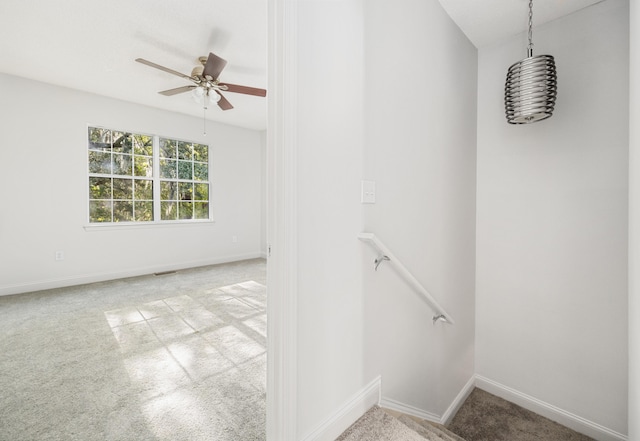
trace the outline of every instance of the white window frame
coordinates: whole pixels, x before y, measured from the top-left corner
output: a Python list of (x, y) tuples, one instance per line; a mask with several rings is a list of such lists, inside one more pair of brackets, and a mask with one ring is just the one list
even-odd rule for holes
[[(211, 224), (215, 222), (213, 218), (212, 193), (212, 148), (210, 144), (168, 136), (145, 133), (134, 130), (117, 129), (94, 124), (88, 124), (85, 132), (86, 164), (87, 177), (85, 181), (86, 191), (86, 221), (85, 230), (109, 228), (136, 228), (141, 227), (175, 225), (187, 226)], [(142, 135), (151, 137), (153, 141), (152, 150), (152, 175), (150, 179), (153, 183), (153, 221), (121, 221), (91, 222), (91, 203), (90, 178), (95, 177), (126, 178), (130, 175), (115, 175), (111, 169), (111, 174), (98, 174), (90, 172), (89, 163), (89, 139), (89, 131), (93, 128), (108, 130), (115, 132), (130, 133), (134, 135)], [(175, 182), (191, 182), (195, 184), (206, 184), (208, 188), (208, 215), (206, 219), (175, 219), (161, 220), (161, 181), (168, 181), (160, 176), (160, 139), (167, 139), (172, 141), (183, 142), (207, 146), (207, 181), (176, 179)], [(131, 174), (131, 180), (137, 177)], [(113, 203), (113, 197), (109, 200)]]

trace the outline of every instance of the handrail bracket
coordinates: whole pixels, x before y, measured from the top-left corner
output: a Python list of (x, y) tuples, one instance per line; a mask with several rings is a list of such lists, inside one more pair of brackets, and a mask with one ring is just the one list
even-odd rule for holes
[(366, 232), (362, 232), (358, 235), (358, 239), (369, 244), (376, 252), (377, 256), (374, 262), (374, 268), (376, 272), (383, 261), (389, 261), (391, 265), (398, 273), (427, 303), (431, 308), (434, 314), (432, 318), (434, 326), (438, 322), (442, 322), (454, 325), (455, 323), (451, 316), (443, 309), (433, 297), (396, 257), (373, 233)]
[(381, 254), (375, 259), (374, 264), (374, 269), (376, 272), (380, 264), (384, 261), (390, 261), (390, 258), (387, 256), (383, 254)]
[(435, 325), (438, 321), (442, 321), (446, 323), (450, 323), (446, 316), (444, 314), (440, 314), (438, 315), (434, 315), (432, 319), (433, 321), (433, 325)]

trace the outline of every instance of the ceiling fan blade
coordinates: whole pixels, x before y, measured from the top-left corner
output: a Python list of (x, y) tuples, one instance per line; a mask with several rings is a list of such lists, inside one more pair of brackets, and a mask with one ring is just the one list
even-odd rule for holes
[(213, 80), (217, 80), (218, 77), (226, 65), (227, 61), (223, 59), (212, 53), (210, 53), (207, 59), (202, 75), (206, 77), (206, 76), (210, 76)]
[(177, 88), (167, 90), (158, 92), (159, 93), (166, 96), (170, 96), (175, 95), (181, 93), (187, 92), (191, 90), (196, 88), (198, 86), (192, 85), (187, 85), (189, 86), (184, 86)]
[(217, 103), (219, 107), (223, 110), (229, 110), (234, 108), (231, 104), (220, 92), (216, 91), (216, 92), (220, 97), (220, 98)]
[(166, 67), (157, 64), (141, 58), (137, 58), (135, 61), (160, 70), (186, 79), (193, 80), (190, 76), (186, 75)]
[(225, 86), (227, 87), (226, 91), (245, 94), (263, 97), (265, 97), (267, 92), (265, 89), (262, 89), (245, 86), (237, 85), (226, 83), (219, 83), (220, 86)]

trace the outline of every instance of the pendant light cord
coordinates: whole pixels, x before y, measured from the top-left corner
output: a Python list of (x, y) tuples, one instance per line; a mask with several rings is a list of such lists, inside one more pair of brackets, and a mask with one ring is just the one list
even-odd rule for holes
[(532, 20), (533, 12), (532, 14), (533, 4), (533, 0), (529, 0), (529, 9), (528, 38), (529, 42), (527, 52), (527, 56), (532, 58), (533, 54), (532, 30)]

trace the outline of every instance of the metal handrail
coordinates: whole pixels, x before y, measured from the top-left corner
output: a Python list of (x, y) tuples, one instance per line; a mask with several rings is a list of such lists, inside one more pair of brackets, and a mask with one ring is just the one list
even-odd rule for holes
[(421, 295), (434, 312), (432, 319), (434, 324), (439, 321), (451, 324), (455, 323), (451, 317), (437, 302), (433, 297), (408, 270), (389, 250), (373, 233), (363, 232), (358, 235), (358, 239), (369, 244), (378, 254), (374, 262), (374, 270), (377, 270), (381, 263), (385, 261), (389, 261), (397, 271), (407, 282), (415, 290)]

